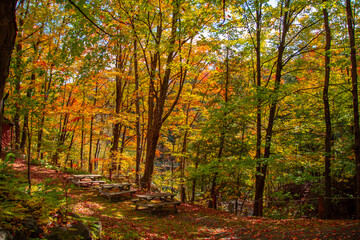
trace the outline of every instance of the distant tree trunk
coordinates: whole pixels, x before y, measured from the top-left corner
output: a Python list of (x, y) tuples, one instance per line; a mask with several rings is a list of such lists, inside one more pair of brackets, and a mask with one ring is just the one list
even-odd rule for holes
[(136, 167), (135, 172), (136, 176), (135, 179), (136, 183), (139, 183), (140, 177), (140, 166), (142, 153), (141, 138), (142, 138), (141, 133), (141, 115), (140, 110), (139, 83), (138, 67), (137, 46), (137, 41), (138, 40), (134, 39), (134, 70), (135, 88), (136, 100), (135, 104), (136, 110)]
[(31, 164), (31, 135), (30, 130), (27, 131), (28, 137), (28, 142), (27, 159), (27, 163), (28, 167), (27, 165), (28, 170), (27, 168), (28, 185), (28, 192), (30, 196), (31, 194), (31, 189), (32, 185), (31, 180), (31, 166), (30, 168)]
[[(185, 203), (186, 199), (185, 184), (185, 166), (186, 160), (185, 155), (187, 151), (187, 143), (188, 139), (187, 139), (189, 134), (188, 130), (185, 130), (184, 137), (182, 145), (182, 149), (181, 154), (182, 152), (180, 168), (181, 170), (181, 175), (180, 192), (180, 196), (181, 202)], [(188, 107), (186, 119), (186, 125), (188, 125), (188, 113), (189, 107)]]
[(85, 137), (84, 124), (85, 123), (84, 116), (82, 118), (81, 136), (81, 140), (80, 155), (80, 167), (81, 171), (83, 169), (84, 153), (84, 141)]
[[(123, 153), (125, 148), (126, 142), (126, 136), (127, 128), (128, 127), (124, 126), (124, 129), (122, 134), (121, 145), (119, 151), (121, 156), (122, 155)], [(120, 157), (119, 161), (117, 165), (117, 172), (120, 173), (121, 169), (121, 157)]]
[[(88, 169), (89, 168), (88, 170), (91, 174), (93, 171), (92, 157), (92, 153), (93, 135), (93, 127), (94, 121), (96, 114), (94, 114), (91, 117), (90, 132), (89, 149)], [(98, 93), (98, 83), (96, 83), (95, 91), (95, 95), (99, 94)], [(95, 107), (97, 102), (96, 98), (94, 98), (93, 106)]]
[(28, 113), (25, 113), (23, 122), (23, 126), (21, 134), (21, 138), (20, 149), (23, 154), (25, 152), (25, 148), (28, 132), (27, 134), (28, 126)]
[[(329, 89), (330, 73), (330, 59), (331, 37), (331, 33), (329, 25), (329, 19), (328, 12), (325, 7), (323, 10), (324, 23), (326, 36), (325, 55), (325, 73), (323, 93), (324, 113), (326, 127), (325, 146), (325, 159), (324, 157), (325, 165), (325, 169), (324, 173), (325, 181), (325, 193), (324, 210), (325, 218), (327, 219), (331, 218), (331, 177), (330, 173), (331, 161), (331, 144), (332, 136), (331, 119), (329, 101), (328, 93)], [(327, 0), (322, 1), (326, 2)]]
[[(3, 105), (4, 98), (4, 94), (6, 82), (9, 72), (11, 56), (15, 44), (16, 34), (17, 34), (16, 17), (15, 13), (16, 9), (17, 0), (2, 0), (0, 3), (0, 144), (2, 141), (3, 126), (4, 104)], [(0, 156), (1, 154), (2, 148), (0, 145)]]
[[(94, 170), (96, 171), (98, 168), (99, 162), (99, 158), (101, 157), (99, 157), (101, 149), (101, 142), (100, 138), (97, 141), (96, 146), (95, 157), (96, 161), (94, 163)], [(101, 136), (103, 133), (101, 130), (100, 135)]]
[(351, 60), (351, 73), (352, 85), (353, 107), (353, 113), (354, 135), (354, 149), (356, 169), (356, 190), (357, 194), (356, 203), (356, 216), (359, 220), (360, 216), (360, 137), (359, 114), (358, 88), (357, 75), (357, 65), (356, 52), (355, 33), (354, 28), (355, 30), (355, 22), (353, 16), (351, 2), (350, 0), (346, 0), (346, 5), (347, 21), (349, 37), (350, 46), (351, 54), (350, 56)]
[(37, 154), (38, 158), (41, 158), (42, 154), (41, 155), (41, 150), (43, 134), (43, 130), (45, 119), (45, 103), (47, 102), (49, 95), (50, 88), (51, 86), (53, 70), (53, 65), (51, 65), (50, 69), (50, 73), (48, 81), (45, 78), (44, 89), (45, 87), (44, 103), (41, 115), (41, 118), (38, 130), (37, 150)]
[[(195, 173), (197, 172), (198, 168), (199, 161), (200, 149), (200, 141), (197, 145), (196, 155), (195, 160)], [(196, 189), (196, 177), (193, 178), (192, 191), (192, 196), (190, 201), (193, 202), (195, 201)]]
[[(66, 158), (65, 164), (65, 168), (67, 167), (67, 163), (70, 157), (71, 153), (71, 149), (73, 145), (75, 133), (75, 130), (73, 130), (72, 133), (73, 133), (71, 139), (70, 144), (68, 148), (68, 152)], [(70, 169), (73, 169), (73, 158), (71, 158), (70, 165)]]
[[(20, 149), (24, 154), (25, 150), (26, 142), (28, 134), (29, 128), (28, 124), (29, 118), (30, 107), (27, 107), (27, 109), (24, 115), (23, 127), (22, 134), (21, 142), (20, 147)], [(29, 102), (30, 100), (32, 95), (33, 87), (35, 83), (35, 79), (36, 77), (35, 73), (32, 73), (30, 78), (31, 80), (29, 89), (27, 91), (27, 98)]]
[[(63, 117), (61, 115), (59, 132), (58, 136), (56, 148), (54, 153), (52, 157), (52, 161), (53, 165), (58, 166), (59, 155), (60, 153), (63, 149), (62, 149), (67, 138), (69, 133), (68, 134), (67, 125), (69, 120), (70, 114), (71, 113), (65, 113)], [(75, 100), (71, 98), (72, 94), (72, 91), (70, 91), (68, 99), (66, 103), (66, 104), (67, 107), (71, 107)], [(65, 94), (67, 93), (64, 93), (64, 100), (65, 98)]]
[[(195, 201), (196, 189), (196, 182), (197, 184), (196, 179), (196, 177), (193, 178), (192, 187), (192, 196), (190, 201), (193, 203)], [(198, 165), (198, 161), (196, 161), (195, 164), (195, 170), (197, 173)]]
[(88, 165), (88, 172), (91, 173), (92, 173), (93, 170), (92, 165), (92, 150), (93, 134), (93, 130), (94, 116), (91, 116), (90, 127), (90, 131), (89, 148)]

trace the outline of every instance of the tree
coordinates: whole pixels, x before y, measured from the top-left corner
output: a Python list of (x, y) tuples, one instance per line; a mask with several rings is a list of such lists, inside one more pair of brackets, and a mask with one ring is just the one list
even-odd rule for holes
[[(4, 93), (6, 81), (9, 74), (9, 68), (10, 64), (11, 56), (15, 43), (16, 36), (17, 32), (17, 28), (16, 24), (15, 15), (17, 0), (1, 0), (0, 3), (0, 50), (1, 48), (0, 57), (0, 141), (2, 137), (4, 106)], [(2, 149), (0, 145), (0, 154)]]
[[(274, 135), (274, 127), (279, 104), (281, 99), (280, 95), (281, 91), (281, 81), (283, 77), (283, 70), (286, 64), (306, 50), (307, 52), (311, 48), (311, 44), (320, 34), (315, 35), (312, 39), (307, 39), (307, 41), (298, 41), (301, 43), (296, 43), (296, 39), (298, 39), (304, 35), (308, 36), (307, 31), (319, 21), (318, 19), (313, 19), (305, 17), (302, 18), (302, 14), (306, 14), (310, 7), (306, 1), (296, 1), (286, 0), (280, 2), (277, 9), (280, 15), (279, 24), (279, 33), (277, 39), (278, 41), (276, 45), (277, 49), (277, 54), (275, 66), (275, 73), (273, 87), (270, 98), (269, 107), (269, 112), (267, 125), (265, 133), (265, 143), (263, 156), (258, 162), (255, 185), (254, 216), (262, 216), (262, 202), (269, 160), (272, 153), (271, 148)], [(295, 21), (300, 21), (301, 24), (295, 26)]]
[[(172, 112), (178, 101), (184, 84), (185, 78), (179, 78), (178, 73), (174, 73), (175, 69), (179, 71), (176, 63), (180, 57), (179, 50), (181, 46), (186, 44), (200, 31), (202, 26), (206, 24), (212, 16), (207, 16), (210, 10), (209, 6), (203, 8), (203, 12), (197, 14), (200, 18), (194, 17), (194, 13), (189, 10), (193, 7), (196, 11), (200, 11), (199, 7), (182, 1), (174, 1), (167, 6), (172, 8), (170, 14), (163, 12), (163, 6), (157, 6), (158, 10), (155, 17), (156, 23), (149, 23), (149, 29), (154, 48), (149, 50), (150, 60), (146, 60), (148, 65), (147, 66), (149, 82), (148, 103), (148, 117), (146, 143), (146, 154), (144, 174), (141, 180), (141, 186), (149, 190), (154, 169), (154, 160), (161, 129), (163, 124)], [(163, 47), (164, 44), (166, 51), (160, 51)], [(182, 18), (188, 17), (186, 21), (182, 21)], [(164, 26), (169, 26), (167, 30)], [(170, 96), (173, 97), (171, 102)]]
[[(332, 139), (331, 116), (330, 111), (328, 91), (329, 93), (330, 76), (330, 60), (331, 38), (331, 32), (329, 24), (329, 18), (328, 14), (327, 7), (324, 7), (323, 10), (324, 24), (326, 37), (325, 52), (325, 68), (324, 85), (323, 92), (324, 114), (326, 127), (325, 144), (325, 155), (324, 159), (325, 163), (325, 169), (324, 173), (325, 181), (325, 199), (324, 204), (325, 214), (325, 218), (331, 218), (331, 177), (330, 172), (332, 153), (331, 151)], [(327, 3), (327, 1), (325, 0), (322, 2)]]
[(355, 22), (353, 16), (351, 2), (350, 0), (346, 0), (346, 5), (347, 23), (348, 29), (350, 50), (351, 68), (352, 97), (353, 109), (353, 123), (354, 131), (353, 129), (354, 139), (354, 149), (356, 172), (356, 191), (357, 195), (356, 206), (356, 217), (360, 219), (360, 135), (359, 112), (358, 88), (357, 73), (357, 66), (355, 36)]

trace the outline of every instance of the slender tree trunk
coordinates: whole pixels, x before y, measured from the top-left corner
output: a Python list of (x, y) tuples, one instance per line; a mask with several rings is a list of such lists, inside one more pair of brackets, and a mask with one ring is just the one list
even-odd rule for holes
[(41, 118), (38, 130), (37, 150), (37, 154), (38, 158), (41, 158), (42, 154), (41, 155), (41, 150), (43, 134), (43, 129), (45, 121), (45, 106), (49, 96), (50, 87), (51, 87), (52, 78), (53, 70), (53, 65), (52, 67), (51, 65), (50, 70), (49, 80), (44, 82), (45, 90), (44, 103), (42, 111)]
[[(121, 145), (119, 150), (120, 156), (123, 154), (125, 148), (126, 142), (126, 136), (127, 128), (128, 127), (124, 126), (124, 129), (122, 134)], [(121, 161), (121, 157), (118, 160), (117, 169), (118, 175), (121, 171), (121, 167), (122, 165)]]
[(80, 153), (80, 167), (81, 171), (83, 169), (84, 155), (84, 141), (85, 137), (84, 122), (85, 124), (84, 115), (82, 118), (81, 138), (81, 142)]
[[(15, 13), (16, 8), (17, 0), (10, 0), (6, 1), (0, 1), (0, 143), (2, 142), (3, 125), (4, 105), (3, 100), (4, 102), (4, 96), (5, 86), (9, 71), (11, 56), (15, 43), (16, 36), (17, 32)], [(2, 148), (0, 144), (0, 156)]]
[[(62, 149), (67, 138), (69, 134), (67, 129), (67, 125), (69, 120), (70, 115), (69, 113), (65, 113), (64, 117), (60, 119), (60, 125), (59, 132), (56, 149), (55, 148), (55, 152), (52, 157), (52, 161), (55, 166), (58, 166), (59, 155), (60, 153), (63, 149)], [(66, 103), (66, 107), (71, 107), (75, 100), (71, 98), (72, 94), (72, 91), (70, 91), (68, 99)], [(67, 93), (64, 93), (64, 97), (65, 99), (65, 94)]]
[[(97, 141), (96, 146), (95, 157), (96, 161), (94, 163), (94, 170), (96, 171), (98, 169), (99, 163), (99, 157), (101, 149), (101, 144), (100, 137)], [(102, 135), (102, 132), (99, 134)]]
[(137, 41), (135, 38), (134, 43), (134, 72), (135, 84), (136, 100), (135, 104), (136, 110), (136, 167), (135, 171), (136, 175), (136, 183), (139, 183), (140, 179), (140, 166), (142, 153), (141, 142), (141, 122), (140, 124), (141, 118), (140, 108), (139, 85), (138, 65), (137, 48)]
[[(29, 106), (28, 108), (24, 115), (24, 119), (23, 126), (21, 142), (20, 146), (20, 150), (25, 153), (25, 149), (27, 137), (28, 133), (27, 132), (29, 129), (28, 125), (30, 108)], [(35, 73), (32, 73), (30, 78), (31, 78), (30, 86), (28, 90), (27, 91), (27, 98), (29, 101), (32, 95), (33, 87), (35, 83)]]
[[(218, 191), (217, 180), (218, 172), (215, 172), (213, 176), (212, 182), (211, 193), (212, 201), (212, 205), (211, 205), (213, 209), (217, 209), (217, 199)], [(226, 59), (225, 86), (225, 94), (224, 99), (225, 105), (227, 108), (228, 98), (229, 78), (230, 75), (229, 70), (229, 48), (227, 48), (226, 51)], [(222, 158), (225, 145), (225, 129), (227, 124), (222, 124), (220, 131), (220, 142), (219, 147), (218, 154), (217, 158), (220, 163)], [(224, 112), (224, 120), (226, 117), (228, 112)]]
[[(326, 36), (325, 57), (325, 73), (323, 93), (324, 113), (326, 127), (325, 146), (325, 155), (324, 159), (325, 163), (325, 170), (324, 172), (325, 184), (324, 212), (326, 220), (327, 219), (331, 218), (331, 178), (330, 174), (331, 160), (331, 144), (332, 136), (331, 119), (329, 101), (328, 93), (329, 89), (330, 75), (330, 60), (331, 38), (331, 33), (329, 25), (329, 19), (328, 12), (325, 7), (323, 10), (324, 23)], [(324, 0), (325, 3), (328, 0)]]
[[(89, 149), (89, 155), (88, 164), (89, 170), (88, 170), (91, 174), (93, 171), (92, 157), (92, 153), (93, 135), (93, 127), (94, 121), (96, 114), (93, 114), (91, 117), (90, 132)], [(96, 82), (95, 94), (97, 95), (98, 91), (98, 85)], [(95, 97), (93, 105), (95, 107), (97, 102)]]
[[(195, 174), (197, 171), (199, 162), (200, 148), (200, 143), (198, 144), (197, 145), (196, 157), (195, 164)], [(195, 201), (196, 187), (196, 177), (194, 177), (192, 187), (192, 193), (191, 202), (194, 202)]]
[[(109, 170), (109, 178), (111, 181), (113, 172), (116, 168), (117, 155), (119, 148), (119, 142), (121, 127), (121, 123), (117, 121), (114, 125), (113, 130), (113, 139), (111, 151), (111, 162)], [(118, 117), (120, 113), (122, 102), (122, 91), (123, 93), (122, 84), (122, 79), (120, 75), (120, 73), (116, 74), (116, 95), (115, 112), (115, 116)], [(117, 72), (118, 71), (122, 71), (124, 66), (122, 55), (122, 49), (120, 45), (118, 56), (117, 54), (116, 63)]]
[[(66, 158), (65, 164), (65, 168), (67, 167), (67, 163), (70, 157), (71, 151), (71, 149), (73, 145), (75, 133), (75, 130), (71, 131), (73, 132), (71, 139), (70, 144), (68, 148), (68, 152)], [(73, 169), (73, 158), (71, 158), (70, 165), (70, 169)]]
[(27, 159), (27, 163), (28, 167), (27, 171), (28, 183), (28, 192), (30, 196), (31, 194), (31, 189), (32, 185), (31, 178), (31, 134), (29, 130), (27, 131), (28, 137), (28, 142)]
[[(20, 91), (21, 87), (21, 77), (23, 73), (22, 68), (22, 51), (23, 53), (22, 47), (22, 43), (18, 42), (15, 47), (16, 51), (16, 68), (15, 72), (16, 78), (15, 76), (16, 81), (15, 86), (15, 92), (19, 100), (21, 99), (21, 95)], [(15, 109), (14, 119), (13, 119), (15, 127), (15, 149), (19, 149), (20, 147), (20, 138), (21, 134), (20, 123), (20, 104), (16, 104)], [(21, 17), (19, 20), (19, 28), (21, 29), (23, 25), (24, 22)], [(22, 33), (20, 30), (18, 33), (18, 38), (22, 39)]]
[[(182, 149), (181, 154), (182, 152), (180, 168), (181, 174), (180, 192), (180, 196), (181, 202), (185, 203), (186, 199), (185, 184), (185, 166), (186, 160), (185, 155), (187, 151), (187, 140), (189, 134), (187, 129), (186, 131), (185, 129), (184, 137), (182, 145)], [(188, 125), (188, 116), (189, 108), (188, 106), (186, 120), (186, 125)]]
[(346, 0), (346, 5), (347, 21), (351, 54), (350, 56), (351, 60), (351, 73), (352, 85), (353, 107), (353, 113), (354, 135), (354, 149), (356, 169), (356, 191), (357, 195), (356, 202), (356, 216), (359, 220), (360, 216), (360, 137), (359, 114), (358, 88), (357, 75), (357, 63), (356, 54), (355, 31), (355, 22), (353, 16), (351, 2), (350, 0)]
[[(261, 79), (261, 32), (262, 10), (262, 4), (259, 4), (256, 10), (256, 44), (255, 48), (256, 54), (256, 84), (258, 88), (257, 90), (257, 94), (260, 95)], [(255, 158), (257, 162), (256, 169), (256, 174), (255, 179), (256, 185), (256, 189), (259, 188), (259, 184), (261, 181), (260, 176), (261, 178), (261, 164), (259, 161), (261, 157), (261, 143), (262, 139), (261, 124), (261, 99), (258, 95), (257, 104), (256, 127), (256, 153)], [(262, 200), (259, 199), (260, 195), (255, 193), (254, 210), (254, 216), (261, 216), (260, 205), (262, 206)], [(259, 189), (255, 192), (257, 192), (261, 189)]]
[(93, 130), (94, 116), (91, 116), (90, 128), (90, 132), (89, 147), (88, 165), (88, 172), (91, 173), (92, 173), (93, 169), (92, 164), (92, 150), (93, 134)]

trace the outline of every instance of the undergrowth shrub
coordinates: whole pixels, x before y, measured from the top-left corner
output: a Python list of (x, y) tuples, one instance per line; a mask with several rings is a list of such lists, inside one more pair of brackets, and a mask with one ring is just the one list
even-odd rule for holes
[(14, 162), (14, 155), (8, 154), (4, 159), (0, 159), (0, 226), (12, 232), (22, 230), (21, 222), (26, 219), (31, 218), (35, 219), (39, 225), (49, 223), (50, 215), (55, 212), (60, 208), (65, 205), (64, 191), (57, 186), (48, 184), (48, 179), (42, 182), (31, 186), (31, 192), (29, 195), (29, 185), (26, 176), (19, 176), (10, 168), (10, 164)]

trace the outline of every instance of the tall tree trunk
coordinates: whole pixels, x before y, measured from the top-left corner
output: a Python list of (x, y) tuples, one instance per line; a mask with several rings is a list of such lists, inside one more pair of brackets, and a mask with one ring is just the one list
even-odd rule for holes
[[(158, 51), (152, 56), (151, 67), (150, 80), (148, 98), (148, 120), (147, 127), (146, 144), (146, 148), (145, 167), (144, 174), (140, 181), (141, 188), (150, 189), (151, 184), (151, 180), (153, 172), (153, 167), (158, 138), (160, 136), (153, 134), (160, 130), (161, 126), (159, 128), (158, 125), (161, 124), (161, 119), (155, 119), (155, 114), (154, 103), (155, 95), (156, 95), (154, 87), (154, 81), (157, 64), (159, 56)], [(157, 36), (161, 35), (161, 30), (159, 26), (157, 28)], [(157, 126), (153, 125), (156, 123)]]
[[(262, 139), (261, 124), (261, 99), (259, 95), (260, 94), (261, 80), (261, 33), (262, 11), (262, 4), (257, 2), (256, 17), (256, 44), (255, 48), (256, 54), (256, 84), (258, 88), (257, 91), (258, 96), (257, 100), (256, 131), (256, 153), (255, 158), (257, 162), (256, 169), (256, 183), (260, 183), (261, 168), (261, 164), (259, 161), (261, 157), (261, 143)], [(254, 208), (254, 216), (259, 216), (260, 212), (260, 204), (263, 205), (259, 198), (259, 194), (255, 195)]]
[(360, 216), (360, 137), (359, 114), (358, 88), (357, 75), (357, 65), (356, 52), (355, 33), (354, 28), (355, 30), (355, 24), (353, 16), (351, 2), (350, 0), (346, 0), (346, 5), (347, 21), (351, 54), (350, 56), (351, 60), (351, 73), (352, 85), (353, 107), (353, 113), (354, 135), (354, 149), (356, 169), (356, 191), (357, 195), (356, 202), (356, 216), (359, 220)]
[[(123, 90), (122, 79), (120, 75), (120, 70), (122, 73), (124, 66), (124, 59), (122, 55), (122, 49), (120, 45), (119, 50), (119, 52), (116, 58), (116, 68), (118, 72), (116, 75), (116, 87), (115, 92), (116, 90), (115, 110), (115, 114), (116, 118), (119, 116), (122, 104)], [(109, 178), (111, 181), (113, 172), (116, 168), (117, 155), (119, 148), (119, 141), (121, 128), (121, 124), (118, 120), (114, 125), (113, 130), (113, 140), (111, 150), (111, 161), (109, 171)]]
[(148, 115), (147, 138), (147, 144), (144, 175), (141, 180), (141, 186), (145, 189), (150, 189), (154, 167), (155, 155), (162, 125), (167, 119), (177, 103), (179, 99), (184, 82), (181, 78), (178, 85), (179, 87), (176, 97), (166, 115), (164, 112), (165, 103), (168, 98), (172, 64), (176, 53), (175, 49), (177, 48), (176, 43), (176, 39), (179, 27), (178, 25), (179, 11), (180, 8), (178, 0), (173, 5), (172, 15), (171, 32), (169, 38), (167, 39), (169, 48), (166, 59), (165, 71), (160, 80), (160, 84), (156, 91), (154, 81), (157, 67), (158, 65), (159, 72), (162, 68), (160, 59), (159, 44), (164, 30), (162, 24), (162, 15), (160, 7), (159, 20), (160, 24), (157, 26), (157, 30), (155, 38), (155, 53), (152, 55), (150, 71), (150, 87), (148, 101)]
[[(4, 104), (4, 94), (6, 82), (9, 72), (11, 56), (15, 43), (16, 36), (17, 32), (16, 20), (15, 15), (17, 0), (2, 0), (0, 3), (0, 65), (0, 144), (2, 141), (3, 126)], [(0, 156), (2, 150), (1, 143), (0, 145)]]
[[(181, 181), (180, 188), (181, 202), (185, 203), (186, 199), (185, 180), (185, 175), (186, 157), (185, 157), (187, 150), (187, 146), (188, 138), (190, 134), (188, 129), (186, 129), (184, 135), (184, 136), (181, 153), (182, 153), (181, 160), (181, 166), (180, 164), (181, 170)], [(196, 117), (194, 119), (190, 125), (189, 124), (190, 102), (188, 105), (186, 109), (186, 119), (185, 123), (187, 127), (188, 126), (191, 127), (194, 122)], [(183, 82), (185, 79), (187, 74), (187, 70), (183, 71), (183, 67), (181, 65), (180, 74), (180, 79), (184, 79)], [(181, 48), (180, 51), (180, 62), (182, 62), (181, 52)], [(187, 59), (187, 63), (188, 65), (188, 61)]]
[[(29, 7), (30, 1), (27, 2), (26, 10), (24, 10), (22, 14), (18, 14), (17, 18), (18, 20), (18, 30), (17, 37), (19, 41), (17, 42), (15, 47), (16, 51), (15, 60), (15, 64), (16, 68), (14, 69), (15, 71), (15, 92), (16, 96), (19, 100), (19, 104), (16, 104), (15, 108), (15, 112), (13, 120), (15, 127), (15, 149), (19, 150), (20, 146), (21, 131), (20, 124), (20, 108), (21, 92), (20, 94), (22, 76), (24, 71), (23, 70), (24, 66), (22, 65), (24, 64), (23, 59), (23, 48), (22, 44), (24, 19), (26, 19), (29, 11)], [(20, 2), (18, 9), (24, 7), (23, 4), (25, 2)]]
[[(329, 89), (330, 75), (330, 60), (331, 38), (331, 33), (329, 25), (329, 19), (328, 12), (325, 7), (323, 10), (324, 23), (326, 36), (325, 55), (325, 73), (323, 93), (324, 113), (326, 127), (325, 146), (325, 158), (324, 156), (325, 168), (324, 174), (325, 182), (324, 215), (324, 217), (327, 219), (331, 218), (331, 178), (330, 174), (331, 160), (331, 144), (332, 136), (331, 119), (329, 101), (328, 93)], [(327, 0), (322, 1), (326, 2)]]
[[(20, 91), (21, 87), (21, 77), (23, 73), (22, 68), (22, 54), (23, 56), (22, 43), (18, 42), (15, 47), (16, 51), (16, 59), (15, 82), (15, 95), (16, 93), (18, 99), (20, 100), (21, 99), (21, 95)], [(20, 138), (21, 134), (20, 123), (20, 104), (16, 104), (15, 108), (15, 112), (13, 120), (15, 128), (15, 149), (19, 149), (20, 147)], [(19, 20), (19, 26), (20, 30), (18, 33), (18, 38), (22, 39), (22, 33), (21, 29), (24, 23), (23, 19), (21, 17)]]
[[(273, 130), (278, 101), (277, 94), (280, 86), (280, 82), (282, 74), (283, 62), (283, 56), (286, 44), (286, 36), (288, 32), (290, 24), (292, 24), (288, 22), (288, 16), (289, 12), (286, 10), (283, 16), (281, 36), (280, 42), (278, 48), (278, 54), (276, 66), (275, 83), (273, 91), (274, 95), (270, 106), (270, 110), (267, 129), (266, 130), (265, 141), (264, 156), (263, 154), (264, 159), (269, 159), (271, 152), (271, 147), (273, 134)], [(256, 178), (255, 183), (255, 194), (254, 209), (253, 216), (262, 216), (263, 212), (263, 197), (268, 164), (266, 161), (264, 162), (259, 162), (257, 168)], [(289, 8), (290, 0), (285, 0), (285, 9)]]
[[(225, 86), (225, 95), (224, 97), (225, 107), (227, 107), (228, 99), (229, 77), (230, 73), (229, 72), (229, 49), (227, 46), (226, 53), (226, 59)], [(215, 172), (213, 176), (211, 190), (212, 203), (211, 206), (213, 209), (217, 209), (217, 197), (218, 193), (217, 188), (218, 190), (217, 184), (217, 180), (218, 172)], [(225, 131), (226, 125), (222, 124), (221, 126), (220, 133), (220, 141), (218, 153), (217, 158), (219, 163), (220, 161), (221, 163), (221, 157), (222, 159), (225, 143)], [(224, 111), (224, 119), (226, 119), (227, 114), (227, 110), (225, 113)]]

